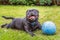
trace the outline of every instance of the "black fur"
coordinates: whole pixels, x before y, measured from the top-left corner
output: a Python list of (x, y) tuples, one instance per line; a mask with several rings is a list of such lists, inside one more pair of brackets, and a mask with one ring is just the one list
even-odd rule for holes
[[(8, 24), (5, 24), (1, 26), (3, 28), (5, 26), (8, 28), (17, 29), (21, 30), (25, 30), (27, 32), (32, 36), (36, 35), (31, 31), (33, 31), (37, 29), (41, 29), (41, 26), (39, 22), (38, 23), (39, 11), (35, 9), (29, 9), (31, 10), (27, 10), (26, 15), (26, 17), (21, 19), (22, 18), (18, 18), (8, 17), (2, 16), (3, 18), (8, 19), (12, 19), (12, 22)], [(33, 21), (29, 19), (29, 15), (30, 17), (32, 15), (36, 16), (35, 19), (34, 21), (33, 19)]]

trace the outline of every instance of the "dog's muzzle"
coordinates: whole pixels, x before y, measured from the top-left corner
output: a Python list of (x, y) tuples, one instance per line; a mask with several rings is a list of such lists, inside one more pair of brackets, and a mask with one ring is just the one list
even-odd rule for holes
[(36, 18), (35, 16), (30, 16), (29, 19), (30, 20), (34, 21)]

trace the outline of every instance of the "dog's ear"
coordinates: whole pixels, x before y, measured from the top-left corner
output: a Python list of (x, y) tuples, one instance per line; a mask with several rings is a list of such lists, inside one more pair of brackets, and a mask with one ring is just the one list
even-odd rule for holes
[(29, 12), (31, 12), (31, 9), (30, 9), (26, 11), (26, 15), (29, 15)]
[(38, 13), (40, 12), (36, 9), (32, 9), (36, 12)]
[(35, 9), (34, 10), (36, 13), (37, 11), (37, 16), (39, 16), (39, 11)]
[(35, 12), (35, 16), (36, 14), (39, 18), (39, 11), (37, 9), (33, 9), (33, 11)]

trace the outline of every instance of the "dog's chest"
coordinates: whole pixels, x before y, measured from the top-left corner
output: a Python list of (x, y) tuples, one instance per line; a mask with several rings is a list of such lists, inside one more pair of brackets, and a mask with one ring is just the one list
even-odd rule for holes
[(34, 23), (29, 23), (29, 25), (32, 29), (33, 28), (36, 26), (36, 22), (32, 22)]
[(34, 23), (29, 23), (29, 29), (32, 31), (36, 29), (37, 27), (37, 26), (36, 22), (32, 22)]
[(32, 26), (33, 27), (37, 24), (34, 22), (29, 24)]

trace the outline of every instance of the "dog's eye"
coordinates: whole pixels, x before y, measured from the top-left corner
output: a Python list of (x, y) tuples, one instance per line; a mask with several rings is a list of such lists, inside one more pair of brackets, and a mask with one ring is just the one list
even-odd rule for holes
[(30, 14), (31, 13), (27, 13), (28, 17)]
[(29, 10), (30, 13), (32, 10)]

